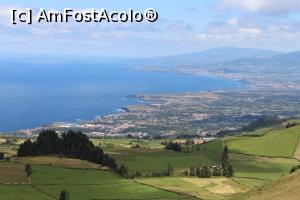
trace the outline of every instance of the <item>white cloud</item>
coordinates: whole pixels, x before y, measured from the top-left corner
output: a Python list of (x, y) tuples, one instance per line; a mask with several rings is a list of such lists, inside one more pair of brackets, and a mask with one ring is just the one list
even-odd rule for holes
[(239, 21), (237, 18), (231, 18), (227, 20), (227, 23), (232, 26), (234, 26), (238, 25)]
[(298, 0), (221, 0), (219, 7), (223, 9), (232, 8), (236, 9), (240, 9), (244, 11), (253, 12), (257, 12), (267, 14), (288, 14), (288, 13), (300, 11), (300, 1)]
[(257, 28), (240, 28), (239, 31), (240, 33), (249, 35), (256, 36), (260, 35), (262, 33), (261, 29)]
[(193, 31), (194, 29), (191, 25), (185, 22), (181, 21), (177, 21), (175, 22), (170, 24), (167, 28), (168, 31), (177, 32), (186, 32)]
[[(296, 41), (300, 40), (300, 32), (299, 23), (282, 21), (276, 21), (265, 23), (262, 21), (248, 21), (245, 19), (228, 18), (230, 19), (217, 20), (209, 23), (205, 30), (201, 33), (197, 34), (193, 36), (193, 40), (196, 41), (206, 42), (212, 44), (216, 43), (222, 46), (226, 45), (230, 45), (249, 46), (253, 45), (257, 47), (261, 44), (268, 44), (266, 45), (277, 44), (284, 45), (292, 41)], [(297, 42), (293, 43), (297, 45)]]

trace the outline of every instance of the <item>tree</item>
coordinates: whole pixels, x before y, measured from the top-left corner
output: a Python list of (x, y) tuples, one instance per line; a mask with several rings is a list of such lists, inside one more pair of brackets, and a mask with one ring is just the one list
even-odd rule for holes
[(32, 169), (30, 164), (26, 164), (25, 169), (25, 171), (27, 175), (27, 177), (30, 177), (32, 173)]
[(234, 170), (232, 165), (230, 161), (229, 160), (228, 152), (229, 152), (227, 145), (224, 148), (223, 154), (222, 157), (222, 162), (223, 176), (229, 177), (233, 177), (234, 173)]
[(234, 170), (232, 164), (229, 162), (227, 166), (227, 172), (226, 177), (233, 177), (234, 175)]
[(36, 153), (35, 148), (35, 144), (31, 142), (31, 140), (29, 139), (27, 140), (22, 144), (20, 146), (17, 153), (17, 156), (21, 157), (26, 156), (34, 156)]
[(136, 171), (134, 176), (137, 177), (141, 177), (142, 176), (141, 172)]
[(64, 190), (63, 189), (60, 193), (60, 195), (59, 200), (69, 200), (70, 196), (69, 192), (68, 192)]
[(229, 158), (228, 153), (229, 151), (227, 145), (225, 145), (222, 156), (222, 167), (226, 161), (227, 162)]
[(124, 165), (122, 163), (120, 167), (117, 171), (117, 172), (120, 176), (128, 178), (129, 177), (128, 168)]
[(202, 169), (201, 165), (198, 165), (196, 168), (196, 176), (201, 177), (202, 176), (202, 172), (201, 167)]
[(177, 152), (181, 152), (182, 148), (180, 143), (171, 141), (169, 141), (169, 142), (165, 144), (165, 148), (168, 150), (172, 150)]
[(183, 172), (184, 176), (189, 176), (189, 174), (188, 170), (186, 170)]
[(4, 160), (4, 153), (0, 152), (0, 160)]
[(174, 170), (173, 166), (169, 163), (168, 162), (167, 172), (167, 176), (173, 176), (174, 172)]
[(196, 175), (196, 171), (195, 166), (191, 166), (190, 169), (189, 175), (191, 176), (195, 176)]
[(207, 164), (205, 165), (202, 167), (203, 166), (199, 166), (197, 172), (198, 170), (197, 176), (201, 178), (210, 178), (211, 176), (211, 171), (210, 166), (209, 168)]
[(26, 164), (25, 166), (25, 170), (29, 183), (31, 183), (31, 181), (30, 177), (32, 173), (32, 169), (30, 164)]
[(219, 166), (213, 166), (212, 173), (213, 176), (221, 176), (222, 175), (221, 171), (221, 167)]

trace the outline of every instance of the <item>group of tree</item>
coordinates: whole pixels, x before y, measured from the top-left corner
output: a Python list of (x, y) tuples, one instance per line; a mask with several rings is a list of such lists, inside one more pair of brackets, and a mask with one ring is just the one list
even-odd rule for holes
[[(126, 166), (122, 164), (121, 163), (120, 167), (115, 170), (115, 172), (121, 176), (126, 178), (129, 179), (133, 179), (138, 177), (142, 177), (142, 174), (140, 172), (136, 171), (130, 172)], [(158, 177), (173, 176), (174, 174), (174, 168), (170, 163), (166, 166), (168, 167), (164, 170), (159, 172), (153, 172), (149, 174), (143, 175), (146, 177)]]
[(191, 166), (189, 171), (186, 171), (185, 174), (187, 176), (196, 176), (200, 178), (210, 178), (212, 174), (212, 168), (207, 165), (201, 166), (203, 165), (200, 165), (196, 166)]
[(234, 170), (232, 165), (230, 161), (229, 162), (229, 157), (228, 155), (229, 151), (227, 146), (225, 146), (224, 149), (222, 156), (222, 161), (221, 165), (215, 166), (208, 166), (207, 164), (203, 165), (191, 166), (189, 170), (184, 172), (184, 175), (187, 176), (196, 176), (200, 178), (209, 178), (212, 176), (216, 176), (233, 177), (234, 174)]
[(168, 162), (167, 168), (165, 170), (153, 172), (149, 174), (146, 174), (145, 177), (160, 177), (173, 176), (174, 174), (174, 167), (169, 163)]
[(21, 157), (28, 156), (51, 155), (53, 154), (62, 155), (67, 157), (80, 159), (110, 167), (113, 169), (117, 169), (117, 164), (114, 159), (107, 154), (105, 154), (101, 148), (95, 146), (84, 133), (78, 132), (68, 131), (67, 133), (63, 133), (60, 137), (55, 131), (49, 130), (43, 130), (39, 135), (36, 140), (37, 141), (32, 142), (31, 139), (26, 140), (18, 149), (17, 156)]
[(165, 149), (170, 150), (172, 150), (177, 152), (181, 152), (182, 151), (182, 147), (181, 143), (177, 142), (170, 141), (166, 142), (166, 141), (161, 144), (165, 145)]
[(121, 163), (120, 167), (115, 170), (116, 173), (125, 178), (129, 179), (133, 179), (137, 177), (141, 177), (141, 173), (137, 171), (135, 172), (131, 172), (127, 169), (129, 168), (124, 165), (122, 164)]

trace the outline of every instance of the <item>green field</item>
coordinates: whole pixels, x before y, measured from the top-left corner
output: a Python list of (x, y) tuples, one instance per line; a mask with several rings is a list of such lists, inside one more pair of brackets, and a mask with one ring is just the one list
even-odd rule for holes
[[(57, 199), (61, 190), (64, 189), (71, 193), (71, 199), (77, 200), (90, 199), (129, 199), (127, 200), (141, 199), (193, 199), (192, 198), (152, 187), (137, 183), (132, 180), (127, 180), (120, 177), (109, 171), (97, 170), (90, 170), (68, 169), (44, 165), (33, 165), (32, 177), (31, 178), (32, 184), (30, 185), (15, 184), (7, 185), (0, 185), (0, 199), (22, 199), (26, 200), (37, 199)], [(2, 168), (2, 162), (0, 166)], [(4, 173), (2, 169), (1, 173)]]
[(116, 159), (119, 164), (123, 164), (127, 166), (131, 171), (137, 171), (141, 172), (145, 174), (153, 172), (159, 172), (166, 169), (169, 162), (173, 166), (178, 175), (191, 166), (201, 164), (205, 164), (214, 165), (220, 163), (222, 152), (222, 145), (221, 141), (215, 141), (202, 145), (199, 151), (195, 151), (191, 153), (186, 153), (170, 151), (161, 148), (159, 149), (155, 149), (141, 148), (137, 149), (120, 147), (121, 146), (115, 146), (112, 148), (103, 148), (107, 151)]
[(284, 175), (287, 175), (290, 171), (291, 168), (299, 163), (298, 161), (294, 159), (276, 158), (269, 158), (254, 156), (250, 156), (238, 154), (230, 154), (231, 161), (233, 164), (235, 172), (235, 177), (243, 177), (256, 178), (269, 181), (277, 179)]
[[(166, 169), (168, 163), (172, 164), (176, 173), (174, 174), (181, 176), (184, 170), (187, 170), (191, 166), (199, 164), (207, 164), (214, 165), (219, 164), (221, 159), (223, 148), (222, 140), (218, 140), (201, 145), (200, 150), (196, 150), (191, 153), (185, 153), (170, 151), (163, 149), (143, 149), (145, 148), (138, 149), (126, 148), (116, 145), (113, 148), (109, 147), (105, 149), (112, 154), (119, 164), (124, 164), (132, 171), (141, 171), (144, 175), (153, 172), (158, 172)], [(278, 178), (289, 173), (291, 167), (298, 164), (298, 161), (294, 159), (284, 158), (271, 158), (249, 155), (230, 153), (230, 159), (234, 166), (235, 174), (236, 177), (242, 177), (260, 179), (262, 180), (257, 180), (258, 183), (253, 183), (253, 185), (261, 185), (261, 184)], [(248, 138), (252, 141), (252, 137), (244, 137)], [(236, 137), (237, 141), (240, 137)], [(251, 181), (255, 182), (256, 180)]]
[(296, 126), (288, 129), (278, 130), (273, 130), (261, 136), (255, 137), (257, 136), (251, 136), (229, 137), (225, 137), (225, 144), (229, 146), (230, 152), (243, 153), (247, 154), (264, 156), (275, 157), (293, 157), (295, 150), (297, 146), (300, 135), (300, 126)]
[[(257, 130), (244, 136), (232, 136), (219, 139), (205, 144), (185, 146), (186, 152), (177, 152), (166, 150), (162, 144), (163, 140), (130, 139), (126, 138), (100, 139), (92, 139), (93, 143), (100, 146), (115, 159), (119, 165), (123, 164), (128, 167), (129, 171), (140, 171), (144, 177), (133, 179), (126, 179), (119, 176), (102, 166), (85, 161), (56, 156), (24, 157), (23, 158), (11, 157), (10, 161), (0, 161), (0, 199), (29, 199), (57, 199), (61, 190), (65, 190), (71, 193), (71, 199), (99, 199), (106, 200), (118, 199), (122, 200), (165, 199), (199, 199), (218, 200), (247, 197), (241, 193), (249, 194), (250, 200), (255, 192), (255, 188), (270, 184), (288, 174), (291, 168), (300, 163), (293, 156), (299, 140), (300, 132), (300, 125), (286, 129), (284, 125), (276, 127), (266, 128)], [(233, 178), (214, 177), (207, 179), (184, 176), (183, 172), (193, 166), (200, 164), (220, 165), (223, 149), (225, 144), (229, 147), (229, 158), (233, 165), (235, 173)], [(0, 141), (1, 151), (5, 152), (5, 156), (9, 157), (15, 154), (20, 140), (16, 138), (8, 138), (3, 137)], [(174, 177), (151, 177), (151, 173), (165, 171), (169, 162), (174, 168)], [(30, 184), (25, 172), (25, 165), (28, 163), (32, 164), (33, 168)], [(140, 148), (135, 148), (138, 142)]]

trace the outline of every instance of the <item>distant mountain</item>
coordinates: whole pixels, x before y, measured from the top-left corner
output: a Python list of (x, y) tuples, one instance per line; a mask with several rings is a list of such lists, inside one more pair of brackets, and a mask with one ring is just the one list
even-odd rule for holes
[(158, 67), (198, 67), (210, 65), (220, 63), (237, 60), (249, 58), (259, 58), (273, 56), (283, 54), (280, 52), (269, 50), (255, 49), (247, 48), (243, 48), (225, 47), (223, 48), (216, 48), (194, 53), (171, 56), (163, 57), (158, 57), (147, 59), (139, 59), (132, 62), (138, 65), (142, 65)]
[(300, 51), (295, 52), (276, 55), (267, 57), (255, 58), (248, 58), (231, 61), (224, 62), (213, 65), (209, 67), (216, 69), (215, 70), (226, 72), (235, 73), (247, 73), (251, 72), (268, 73), (293, 73), (300, 72)]
[(285, 53), (268, 50), (240, 48), (230, 48), (217, 48), (195, 53), (174, 56), (137, 60), (129, 64), (131, 70), (158, 71), (192, 74), (215, 76), (238, 79), (246, 82), (253, 88), (294, 89), (300, 90), (300, 51), (288, 53)]

